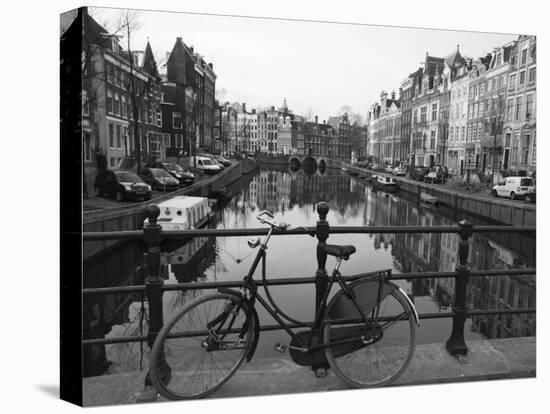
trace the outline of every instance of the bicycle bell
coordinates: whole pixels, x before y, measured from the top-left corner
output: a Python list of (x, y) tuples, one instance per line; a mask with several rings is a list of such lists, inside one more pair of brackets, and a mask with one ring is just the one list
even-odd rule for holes
[(250, 248), (255, 248), (259, 246), (260, 242), (260, 238), (259, 237), (256, 237), (249, 239), (247, 242)]

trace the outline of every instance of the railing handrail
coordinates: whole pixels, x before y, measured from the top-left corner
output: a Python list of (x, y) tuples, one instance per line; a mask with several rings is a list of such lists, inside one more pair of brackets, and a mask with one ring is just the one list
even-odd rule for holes
[[(357, 234), (412, 233), (458, 233), (462, 230), (460, 226), (432, 226), (428, 227), (424, 226), (335, 226), (330, 227), (329, 234)], [(200, 229), (196, 230), (160, 231), (160, 237), (164, 239), (178, 239), (192, 237), (224, 237), (255, 236), (266, 235), (269, 229), (267, 228), (240, 228), (238, 229)], [(82, 232), (82, 237), (84, 241), (112, 240), (135, 240), (143, 238), (143, 230), (128, 230), (124, 231)], [(536, 232), (536, 226), (485, 225), (472, 226), (473, 233), (507, 233)], [(316, 227), (303, 227), (301, 228), (291, 228), (284, 231), (277, 230), (273, 231), (273, 235), (314, 235)]]
[[(452, 333), (445, 346), (451, 355), (466, 354), (468, 350), (464, 337), (465, 320), (468, 316), (531, 313), (536, 313), (536, 308), (514, 309), (467, 309), (466, 294), (469, 279), (473, 276), (495, 276), (536, 274), (536, 269), (513, 269), (471, 270), (469, 262), (470, 238), (474, 233), (536, 233), (536, 226), (483, 225), (475, 226), (467, 220), (462, 220), (455, 226), (343, 226), (331, 227), (326, 219), (329, 209), (328, 203), (320, 202), (316, 207), (319, 218), (315, 227), (286, 229), (273, 231), (273, 235), (311, 235), (317, 238), (316, 258), (317, 270), (314, 277), (300, 278), (270, 279), (267, 284), (284, 284), (315, 283), (315, 314), (321, 311), (321, 301), (328, 283), (328, 275), (325, 267), (327, 258), (327, 254), (324, 247), (330, 234), (356, 233), (360, 234), (389, 233), (457, 233), (460, 238), (457, 251), (458, 262), (454, 272), (426, 272), (393, 274), (392, 279), (454, 278), (454, 295), (451, 312), (424, 314), (420, 314), (421, 318), (433, 318), (452, 317)], [(147, 335), (129, 338), (89, 339), (83, 340), (83, 345), (141, 341), (146, 340), (151, 348), (163, 324), (163, 292), (171, 290), (212, 289), (218, 287), (239, 287), (242, 281), (164, 284), (164, 280), (161, 276), (161, 254), (160, 245), (163, 239), (180, 239), (213, 236), (254, 236), (267, 234), (268, 228), (236, 229), (206, 229), (163, 232), (158, 220), (160, 209), (155, 205), (150, 205), (144, 210), (149, 222), (141, 230), (129, 231), (90, 232), (81, 234), (84, 241), (103, 240), (143, 240), (147, 246), (147, 251), (144, 255), (145, 282), (143, 286), (136, 286), (84, 289), (82, 294), (145, 293), (149, 306)], [(328, 367), (328, 362), (323, 361), (311, 367), (315, 370)], [(365, 277), (365, 273), (346, 277), (345, 280), (350, 281)], [(280, 329), (280, 325), (264, 326), (260, 330)], [(390, 271), (389, 269), (369, 273), (374, 274)]]

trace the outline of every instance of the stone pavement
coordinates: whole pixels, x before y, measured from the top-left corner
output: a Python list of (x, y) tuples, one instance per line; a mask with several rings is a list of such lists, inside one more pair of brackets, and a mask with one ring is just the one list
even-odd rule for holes
[[(469, 351), (467, 356), (454, 357), (449, 354), (442, 343), (424, 344), (417, 345), (415, 355), (409, 367), (394, 385), (414, 385), (512, 378), (527, 378), (536, 376), (536, 337), (471, 341), (467, 343)], [(339, 390), (348, 388), (329, 370), (326, 378), (317, 378), (309, 367), (296, 366), (285, 353), (277, 358), (254, 359), (249, 363), (244, 363), (233, 377), (209, 398), (222, 398), (244, 396), (254, 396)], [(151, 390), (147, 393), (143, 393), (145, 371), (132, 373), (86, 378), (83, 383), (84, 393), (84, 406), (123, 404), (142, 402), (155, 393)]]

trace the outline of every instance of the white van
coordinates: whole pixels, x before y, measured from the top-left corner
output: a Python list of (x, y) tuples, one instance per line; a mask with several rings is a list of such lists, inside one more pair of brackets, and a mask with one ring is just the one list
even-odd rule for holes
[[(210, 158), (201, 156), (197, 156), (195, 157), (190, 157), (190, 166), (198, 171), (203, 173), (212, 175), (218, 173), (222, 168), (213, 162)], [(196, 158), (196, 165), (193, 164)]]
[(515, 176), (506, 177), (506, 178), (492, 188), (492, 194), (496, 197), (509, 197), (512, 199), (520, 198), (524, 198), (527, 194), (535, 191), (534, 183), (532, 178), (527, 177)]

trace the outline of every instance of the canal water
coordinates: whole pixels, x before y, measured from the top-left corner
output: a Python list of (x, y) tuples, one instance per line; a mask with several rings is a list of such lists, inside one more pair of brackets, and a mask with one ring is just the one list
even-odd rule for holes
[[(330, 208), (327, 219), (332, 226), (382, 226), (387, 225), (440, 226), (453, 225), (465, 218), (477, 224), (494, 224), (443, 207), (435, 208), (416, 204), (413, 195), (405, 193), (388, 194), (374, 189), (356, 177), (351, 177), (338, 170), (310, 171), (274, 167), (261, 169), (229, 187), (233, 196), (230, 201), (219, 207), (211, 228), (251, 228), (262, 227), (255, 217), (262, 210), (271, 210), (277, 221), (284, 221), (293, 226), (315, 226), (318, 216), (315, 209), (316, 202), (327, 201)], [(334, 244), (354, 244), (358, 251), (340, 267), (344, 275), (387, 269), (397, 273), (428, 271), (454, 271), (457, 262), (458, 234), (350, 234), (329, 236), (328, 242)], [(242, 280), (257, 253), (249, 248), (244, 237), (201, 237), (181, 245), (163, 246), (162, 271), (166, 283)], [(84, 339), (142, 335), (147, 333), (147, 303), (142, 294), (118, 294), (84, 298)], [(475, 233), (470, 241), (470, 262), (473, 270), (535, 267), (535, 239), (524, 235)], [(84, 262), (84, 288), (143, 284), (142, 255), (145, 248), (140, 242), (122, 244)], [(476, 277), (469, 280), (467, 307), (479, 309), (535, 308), (535, 275), (507, 277)], [(271, 237), (267, 255), (267, 278), (312, 277), (316, 270), (316, 240), (308, 236)], [(139, 343), (85, 346), (85, 376), (101, 375), (147, 369), (148, 345)], [(530, 314), (479, 316), (466, 320), (465, 340), (527, 336), (535, 335), (535, 316)], [(454, 278), (395, 281), (413, 300), (420, 314), (451, 311), (454, 294)], [(269, 290), (278, 304), (292, 317), (306, 321), (313, 320), (314, 285), (295, 285), (290, 287), (274, 287)], [(451, 334), (451, 320), (447, 318), (423, 319), (417, 334), (417, 343), (445, 342)], [(166, 320), (192, 298), (206, 292), (198, 290), (164, 293), (164, 316)], [(262, 332), (255, 358), (279, 355), (272, 349), (275, 343), (289, 344), (289, 338), (284, 331)], [(275, 322), (258, 306), (262, 323), (271, 324)], [(330, 272), (334, 264), (334, 258), (328, 257), (327, 268)], [(258, 281), (262, 275), (259, 268), (255, 276)]]

